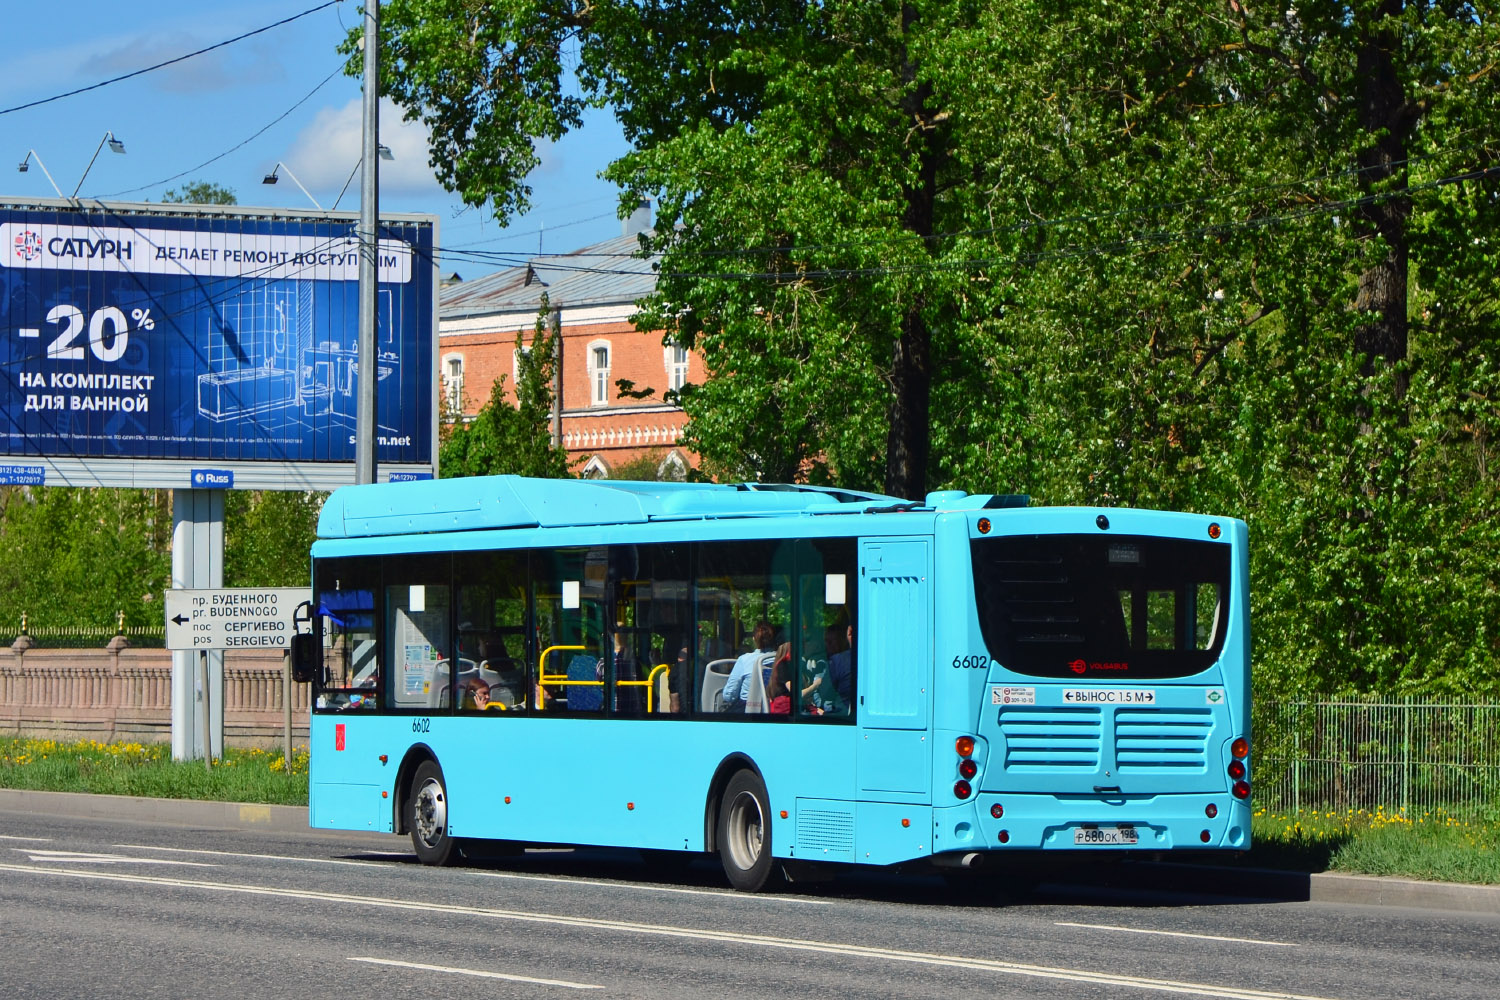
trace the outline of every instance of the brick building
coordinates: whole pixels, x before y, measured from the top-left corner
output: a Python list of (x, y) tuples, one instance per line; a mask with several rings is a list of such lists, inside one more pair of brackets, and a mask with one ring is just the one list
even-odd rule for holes
[[(703, 376), (701, 359), (682, 349), (663, 345), (660, 333), (639, 333), (629, 322), (637, 300), (655, 288), (651, 261), (631, 256), (638, 248), (637, 233), (648, 210), (644, 208), (624, 224), (623, 236), (567, 254), (532, 258), (527, 264), (470, 281), (448, 283), (441, 292), (439, 318), (440, 365), (446, 410), (471, 418), (488, 401), (495, 379), (503, 373), (512, 394), (516, 376), (516, 333), (521, 330), (530, 344), (544, 292), (557, 315), (562, 344), (562, 437), (580, 475), (607, 479), (625, 462), (649, 455), (657, 460), (660, 475), (675, 478), (697, 463), (697, 457), (677, 443), (686, 418), (681, 409), (660, 402), (664, 392)], [(651, 399), (618, 398), (616, 383), (621, 378), (657, 390)]]

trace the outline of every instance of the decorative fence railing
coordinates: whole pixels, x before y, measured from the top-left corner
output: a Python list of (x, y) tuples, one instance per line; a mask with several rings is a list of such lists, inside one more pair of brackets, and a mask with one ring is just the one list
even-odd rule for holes
[[(0, 735), (54, 738), (152, 742), (171, 739), (173, 657), (168, 650), (133, 648), (127, 644), (115, 644), (113, 648), (54, 649), (38, 647), (0, 652)], [(221, 698), (227, 744), (231, 746), (279, 746), (285, 738), (287, 712), (290, 708), (294, 743), (306, 746), (310, 704), (308, 684), (286, 685), (282, 654), (276, 650), (230, 652), (225, 654), (222, 689), (214, 696)]]
[(1500, 817), (1500, 704), (1351, 699), (1340, 701), (1262, 701), (1255, 703), (1253, 724), (1254, 800), (1257, 807), (1276, 811), (1302, 809), (1336, 810), (1361, 809), (1403, 810), (1409, 815), (1439, 811), (1462, 817)]

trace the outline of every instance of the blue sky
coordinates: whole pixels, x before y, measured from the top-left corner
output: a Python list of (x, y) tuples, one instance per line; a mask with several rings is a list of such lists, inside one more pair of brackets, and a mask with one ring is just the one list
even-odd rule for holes
[[(317, 86), (340, 66), (335, 46), (360, 16), (356, 0), (344, 2), (235, 44), (155, 72), (44, 105), (0, 115), (0, 156), (8, 156), (0, 198), (55, 196), (46, 177), (35, 165), (24, 175), (13, 167), (33, 149), (65, 196), (73, 191), (107, 129), (126, 144), (126, 156), (101, 151), (78, 195), (124, 201), (160, 201), (165, 190), (193, 180), (209, 180), (233, 189), (241, 204), (311, 209), (308, 199), (286, 175), (273, 187), (260, 181), (280, 161), (324, 208), (331, 207), (360, 157), (360, 85), (340, 74)], [(8, 70), (0, 79), (0, 108), (8, 108), (92, 84), (203, 48), (316, 6), (319, 0), (264, 0), (255, 4), (172, 0), (55, 0), (49, 3), (9, 0), (4, 13)], [(503, 230), (485, 210), (466, 207), (435, 182), (428, 161), (425, 133), (387, 104), (382, 108), (381, 141), (392, 148), (395, 160), (381, 163), (381, 210), (438, 215), (444, 248), (534, 254), (540, 243), (548, 253), (574, 249), (619, 235), (615, 189), (596, 175), (626, 148), (618, 127), (606, 113), (590, 117), (585, 129), (541, 150), (543, 162), (532, 175), (534, 209)], [(311, 97), (256, 139), (202, 169), (191, 169), (243, 142), (316, 89)], [(503, 266), (455, 259), (442, 267), (471, 278)], [(358, 209), (357, 175), (339, 203), (339, 209)]]

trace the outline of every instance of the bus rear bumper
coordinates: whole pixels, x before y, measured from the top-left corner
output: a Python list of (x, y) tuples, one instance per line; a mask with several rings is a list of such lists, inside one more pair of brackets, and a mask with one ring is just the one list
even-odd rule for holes
[(980, 793), (971, 804), (935, 809), (934, 853), (1021, 850), (1118, 851), (1215, 850), (1245, 851), (1251, 845), (1250, 807), (1225, 792), (1144, 796), (1103, 800), (1093, 797), (1032, 794)]

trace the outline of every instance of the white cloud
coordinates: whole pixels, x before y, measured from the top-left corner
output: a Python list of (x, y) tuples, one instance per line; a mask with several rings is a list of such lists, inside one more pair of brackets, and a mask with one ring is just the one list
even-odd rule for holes
[[(362, 100), (355, 99), (341, 107), (322, 109), (301, 132), (281, 159), (311, 191), (328, 193), (330, 202), (344, 184), (361, 157)], [(394, 159), (380, 161), (380, 191), (405, 194), (441, 193), (429, 164), (428, 131), (421, 123), (403, 121), (400, 110), (393, 102), (382, 100), (380, 110), (380, 142), (391, 149)], [(357, 201), (357, 175), (349, 186)]]

